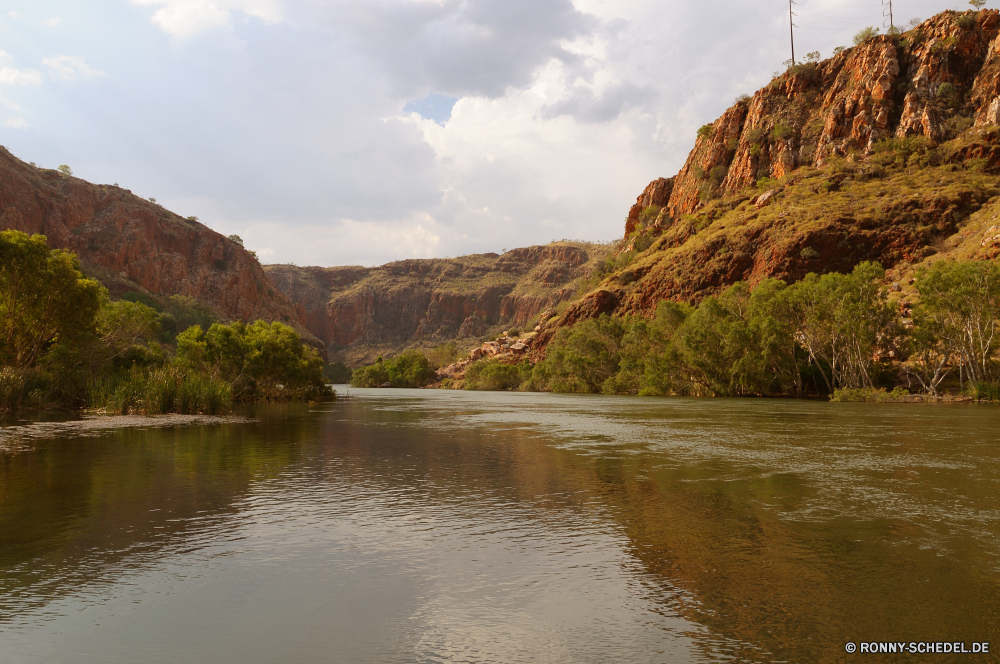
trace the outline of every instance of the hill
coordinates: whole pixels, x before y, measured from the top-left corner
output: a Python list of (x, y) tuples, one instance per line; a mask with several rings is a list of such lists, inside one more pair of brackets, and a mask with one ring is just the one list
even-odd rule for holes
[(259, 262), (239, 244), (191, 218), (182, 217), (115, 185), (96, 185), (51, 169), (39, 168), (18, 159), (5, 149), (0, 147), (0, 228), (46, 235), (50, 246), (76, 252), (85, 273), (99, 280), (115, 298), (130, 292), (141, 294), (163, 303), (170, 295), (188, 295), (210, 309), (222, 320), (253, 320), (282, 321), (294, 326), (310, 343), (320, 344), (302, 325), (300, 312), (268, 279)]
[(716, 121), (701, 128), (687, 161), (677, 175), (650, 182), (628, 214), (624, 237), (595, 287), (545, 327), (535, 347), (541, 349), (557, 329), (602, 314), (651, 313), (661, 300), (699, 301), (740, 280), (754, 284), (770, 276), (793, 282), (810, 272), (847, 272), (864, 260), (880, 261), (899, 282), (900, 298), (916, 265), (950, 256), (994, 260), (998, 253), (995, 233), (1000, 155), (1000, 16), (995, 10), (942, 13), (903, 34), (874, 37), (829, 59), (794, 66), (751, 96), (743, 96)]
[(408, 347), (429, 348), (453, 340), (464, 348), (478, 345), (483, 336), (511, 328), (533, 327), (540, 313), (547, 310), (559, 311), (578, 295), (578, 289), (602, 264), (612, 246), (566, 241), (546, 245), (515, 249), (500, 255), (493, 253), (463, 256), (451, 259), (416, 259), (399, 261), (376, 267), (299, 267), (291, 265), (266, 265), (267, 276), (290, 300), (302, 308), (306, 327), (328, 345), (330, 354), (354, 366), (373, 362), (378, 355), (391, 355)]

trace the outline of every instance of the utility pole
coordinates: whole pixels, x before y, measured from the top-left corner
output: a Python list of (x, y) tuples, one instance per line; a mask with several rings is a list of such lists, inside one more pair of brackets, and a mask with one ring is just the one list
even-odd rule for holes
[[(892, 5), (892, 0), (882, 0), (883, 10), (883, 14), (884, 18), (888, 20), (889, 25), (888, 26), (889, 31), (892, 32), (894, 28), (893, 20)], [(885, 27), (885, 19), (882, 26)]]
[(790, 30), (791, 52), (791, 56), (792, 67), (796, 64), (795, 60), (794, 51), (794, 32), (793, 15), (794, 15), (792, 10), (793, 0), (789, 0), (789, 16)]

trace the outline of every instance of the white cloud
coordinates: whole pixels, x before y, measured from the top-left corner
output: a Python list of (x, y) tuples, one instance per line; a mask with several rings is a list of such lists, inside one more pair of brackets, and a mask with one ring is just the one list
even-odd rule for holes
[(25, 129), (29, 126), (25, 120), (21, 117), (9, 116), (4, 120), (4, 127), (14, 129)]
[(16, 20), (18, 19), (18, 12), (14, 10), (9, 10), (8, 15), (11, 19)]
[(21, 111), (21, 107), (15, 103), (0, 97), (0, 104), (12, 110), (17, 111)]
[(55, 16), (48, 19), (42, 21), (41, 24), (44, 27), (53, 27), (57, 26), (62, 23), (62, 18), (58, 16)]
[(233, 11), (270, 23), (279, 22), (282, 18), (281, 6), (279, 0), (132, 0), (134, 5), (156, 7), (151, 20), (166, 33), (176, 38), (187, 38), (212, 29), (230, 26)]
[(0, 69), (0, 84), (9, 85), (40, 85), (42, 81), (41, 73), (34, 69), (19, 69), (4, 67)]
[(78, 56), (58, 55), (41, 60), (48, 68), (52, 77), (61, 79), (67, 81), (71, 81), (80, 78), (84, 79), (97, 77), (106, 76), (105, 72), (94, 69), (87, 65), (83, 58)]

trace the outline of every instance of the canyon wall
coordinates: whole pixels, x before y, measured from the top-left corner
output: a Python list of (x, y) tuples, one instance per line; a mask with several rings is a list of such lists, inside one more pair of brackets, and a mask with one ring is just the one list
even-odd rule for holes
[(192, 297), (213, 310), (223, 320), (274, 320), (287, 322), (316, 343), (302, 325), (301, 313), (290, 300), (270, 283), (261, 265), (239, 244), (193, 220), (185, 219), (118, 186), (92, 184), (50, 169), (37, 168), (14, 157), (6, 149), (0, 148), (0, 228), (45, 235), (51, 247), (72, 251), (79, 257), (83, 271), (103, 283), (115, 297), (130, 291), (143, 292), (158, 300), (175, 294)]

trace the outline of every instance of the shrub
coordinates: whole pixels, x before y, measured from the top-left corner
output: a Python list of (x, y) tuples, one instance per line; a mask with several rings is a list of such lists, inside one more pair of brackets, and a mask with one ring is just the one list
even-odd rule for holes
[(855, 389), (847, 388), (835, 390), (829, 400), (836, 402), (871, 402), (884, 403), (901, 402), (905, 401), (910, 392), (904, 388), (898, 387), (889, 392), (884, 388), (857, 388)]
[(697, 129), (697, 138), (709, 138), (713, 136), (714, 132), (714, 128), (712, 124), (706, 124)]
[(871, 26), (869, 26), (864, 28), (854, 35), (852, 40), (854, 45), (857, 46), (877, 36), (879, 32), (878, 28)]
[(771, 132), (771, 138), (774, 140), (782, 140), (790, 136), (793, 132), (792, 128), (779, 122), (774, 127)]
[(387, 361), (378, 361), (373, 365), (355, 370), (351, 379), (351, 385), (357, 387), (379, 387), (387, 383), (393, 388), (419, 388), (431, 383), (436, 377), (434, 370), (430, 366), (428, 358), (418, 351), (409, 351)]
[(657, 217), (662, 207), (655, 205), (650, 205), (642, 210), (639, 215), (639, 221), (645, 225), (652, 223)]
[(974, 16), (966, 15), (962, 14), (957, 16), (954, 20), (954, 24), (962, 29), (967, 30), (974, 28), (976, 24), (976, 20)]
[(64, 164), (57, 167), (57, 169), (63, 176), (68, 177), (72, 177), (73, 173), (72, 169), (67, 165)]
[(477, 361), (466, 370), (465, 377), (464, 389), (468, 390), (489, 391), (506, 391), (515, 390), (530, 376), (532, 369), (530, 363), (526, 360), (520, 365), (505, 364), (495, 359)]

